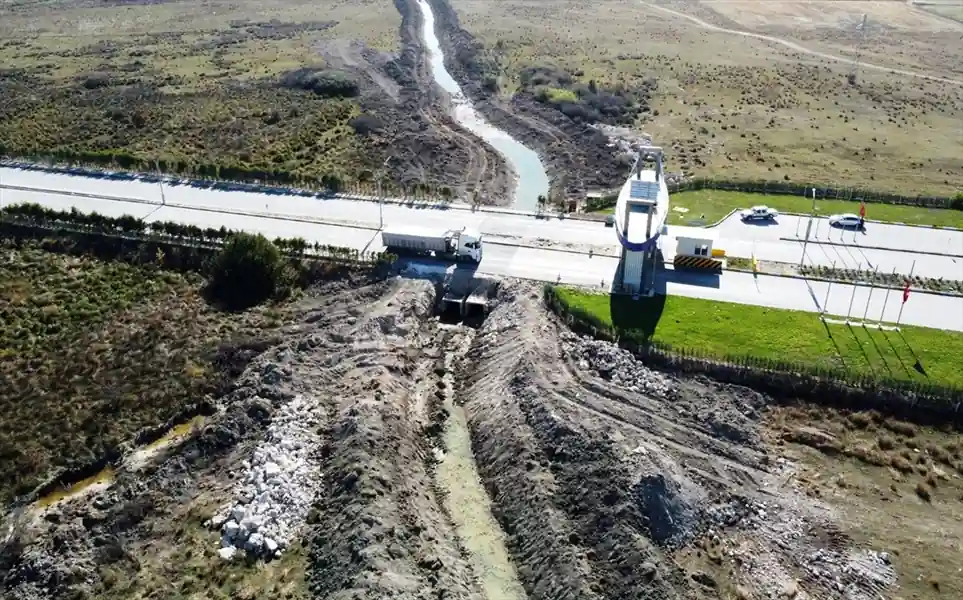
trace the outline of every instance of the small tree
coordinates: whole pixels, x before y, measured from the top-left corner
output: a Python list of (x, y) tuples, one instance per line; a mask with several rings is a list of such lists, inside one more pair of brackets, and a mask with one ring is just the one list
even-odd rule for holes
[(210, 282), (210, 290), (213, 296), (230, 308), (242, 309), (255, 305), (277, 294), (282, 288), (283, 263), (281, 254), (277, 247), (262, 235), (256, 235), (245, 233), (238, 233), (231, 236), (213, 263)]

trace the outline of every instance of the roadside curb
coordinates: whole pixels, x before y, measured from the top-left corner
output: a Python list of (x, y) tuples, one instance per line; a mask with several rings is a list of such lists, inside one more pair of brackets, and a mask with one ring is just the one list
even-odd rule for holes
[[(902, 287), (893, 287), (862, 282), (844, 281), (819, 277), (809, 277), (780, 273), (758, 272), (758, 275), (810, 281), (815, 281), (833, 284), (867, 287), (896, 291), (903, 291)], [(916, 293), (920, 294), (959, 298), (963, 299), (963, 294), (957, 294), (948, 292), (929, 290), (917, 287), (911, 287), (910, 290)], [(752, 274), (754, 272), (750, 269), (730, 268), (726, 268), (727, 271), (739, 272)]]
[[(807, 243), (835, 246), (840, 246), (850, 248), (856, 248), (866, 250), (873, 250), (894, 252), (920, 254), (953, 258), (963, 258), (963, 255), (940, 252), (911, 249), (900, 249), (875, 246), (870, 246), (855, 244), (847, 244), (838, 242), (817, 240), (810, 239)], [(792, 238), (788, 237), (780, 237), (779, 240), (800, 243), (804, 243), (803, 239)]]
[[(947, 226), (924, 225), (892, 221), (884, 221), (869, 219), (863, 219), (868, 223), (874, 223), (884, 225), (897, 225), (901, 226), (928, 229), (945, 230), (950, 231), (963, 232), (963, 228)], [(781, 214), (802, 217), (809, 217), (811, 213), (783, 212)], [(934, 208), (933, 210), (956, 210), (951, 208)], [(893, 204), (889, 206), (913, 206), (911, 205), (905, 205)], [(817, 216), (815, 218), (828, 219), (826, 216)]]

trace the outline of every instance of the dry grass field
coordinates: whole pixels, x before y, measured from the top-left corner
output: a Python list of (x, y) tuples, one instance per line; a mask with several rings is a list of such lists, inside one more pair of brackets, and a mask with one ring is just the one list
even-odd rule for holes
[[(900, 2), (680, 2), (652, 4), (615, 0), (587, 4), (568, 1), (522, 0), (452, 0), (463, 27), (484, 43), (501, 68), (500, 87), (506, 95), (517, 89), (519, 72), (529, 66), (551, 64), (566, 69), (580, 80), (611, 84), (642, 85), (649, 77), (658, 80), (648, 113), (636, 124), (670, 152), (670, 170), (705, 175), (803, 181), (948, 195), (963, 187), (963, 25)], [(860, 69), (854, 86), (848, 82), (861, 18), (865, 12), (868, 22)]]
[(957, 431), (950, 429), (941, 431), (883, 417), (873, 412), (848, 413), (817, 407), (783, 407), (770, 410), (766, 417), (769, 441), (786, 457), (801, 464), (793, 484), (810, 496), (825, 500), (840, 511), (842, 527), (850, 533), (858, 544), (889, 552), (899, 572), (899, 588), (892, 591), (889, 597), (896, 599), (938, 600), (963, 596), (963, 574), (958, 563), (963, 533), (963, 444)]
[(388, 0), (327, 0), (322, 3), (293, 0), (269, 3), (251, 1), (93, 2), (86, 0), (30, 0), (23, 2), (0, 1), (0, 146), (10, 154), (41, 153), (122, 152), (150, 160), (165, 159), (266, 169), (283, 169), (300, 175), (347, 174), (363, 165), (363, 143), (350, 124), (361, 111), (356, 94), (326, 95), (279, 84), (280, 75), (301, 68), (328, 68), (318, 47), (339, 40), (359, 41), (378, 51), (398, 52), (400, 16)]

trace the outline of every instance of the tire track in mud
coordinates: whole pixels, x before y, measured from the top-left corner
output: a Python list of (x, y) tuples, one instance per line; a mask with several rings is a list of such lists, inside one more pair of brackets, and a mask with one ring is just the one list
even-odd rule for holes
[[(743, 506), (765, 501), (779, 516), (794, 516), (791, 543), (778, 527), (747, 525), (753, 547), (772, 556), (772, 564), (796, 565), (806, 544), (804, 513), (792, 507), (803, 500), (778, 498), (778, 475), (767, 472), (768, 458), (753, 437), (729, 437), (725, 430), (715, 430), (716, 417), (731, 418), (728, 412), (758, 399), (737, 388), (716, 387), (710, 382), (682, 380), (672, 383), (674, 391), (665, 397), (612, 389), (594, 374), (574, 367), (564, 328), (543, 310), (537, 288), (522, 283), (513, 289), (503, 286), (506, 297), (489, 316), (468, 353), (459, 382), (480, 473), (523, 585), (530, 600), (637, 598), (660, 600), (707, 597), (677, 561), (678, 551), (692, 548), (700, 537)], [(671, 404), (678, 401), (688, 409), (685, 415)], [(734, 427), (754, 427), (753, 423), (729, 422)]]

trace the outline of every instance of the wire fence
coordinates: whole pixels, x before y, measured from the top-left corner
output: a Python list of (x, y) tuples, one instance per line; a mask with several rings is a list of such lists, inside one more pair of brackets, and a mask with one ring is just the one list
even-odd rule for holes
[(836, 187), (831, 185), (812, 183), (798, 183), (785, 181), (741, 180), (698, 177), (676, 182), (666, 183), (670, 193), (708, 189), (760, 194), (783, 195), (796, 195), (811, 198), (815, 189), (816, 199), (907, 205), (924, 207), (963, 210), (963, 192), (951, 197), (945, 196), (911, 195), (863, 189), (855, 187)]
[[(235, 232), (226, 228), (205, 228), (174, 222), (146, 222), (132, 216), (111, 217), (93, 213), (86, 213), (75, 210), (59, 211), (35, 204), (27, 203), (7, 206), (0, 210), (0, 231), (13, 237), (41, 237), (53, 234), (86, 236), (91, 239), (91, 246), (102, 251), (113, 248), (120, 253), (122, 244), (105, 244), (104, 238), (136, 244), (171, 245), (207, 253), (219, 250)], [(398, 257), (385, 252), (362, 252), (357, 249), (318, 242), (311, 243), (301, 238), (276, 238), (273, 242), (284, 255), (292, 259), (314, 259), (366, 265), (391, 265)], [(178, 251), (158, 259), (194, 269), (202, 266), (200, 257), (185, 259), (184, 252)]]

